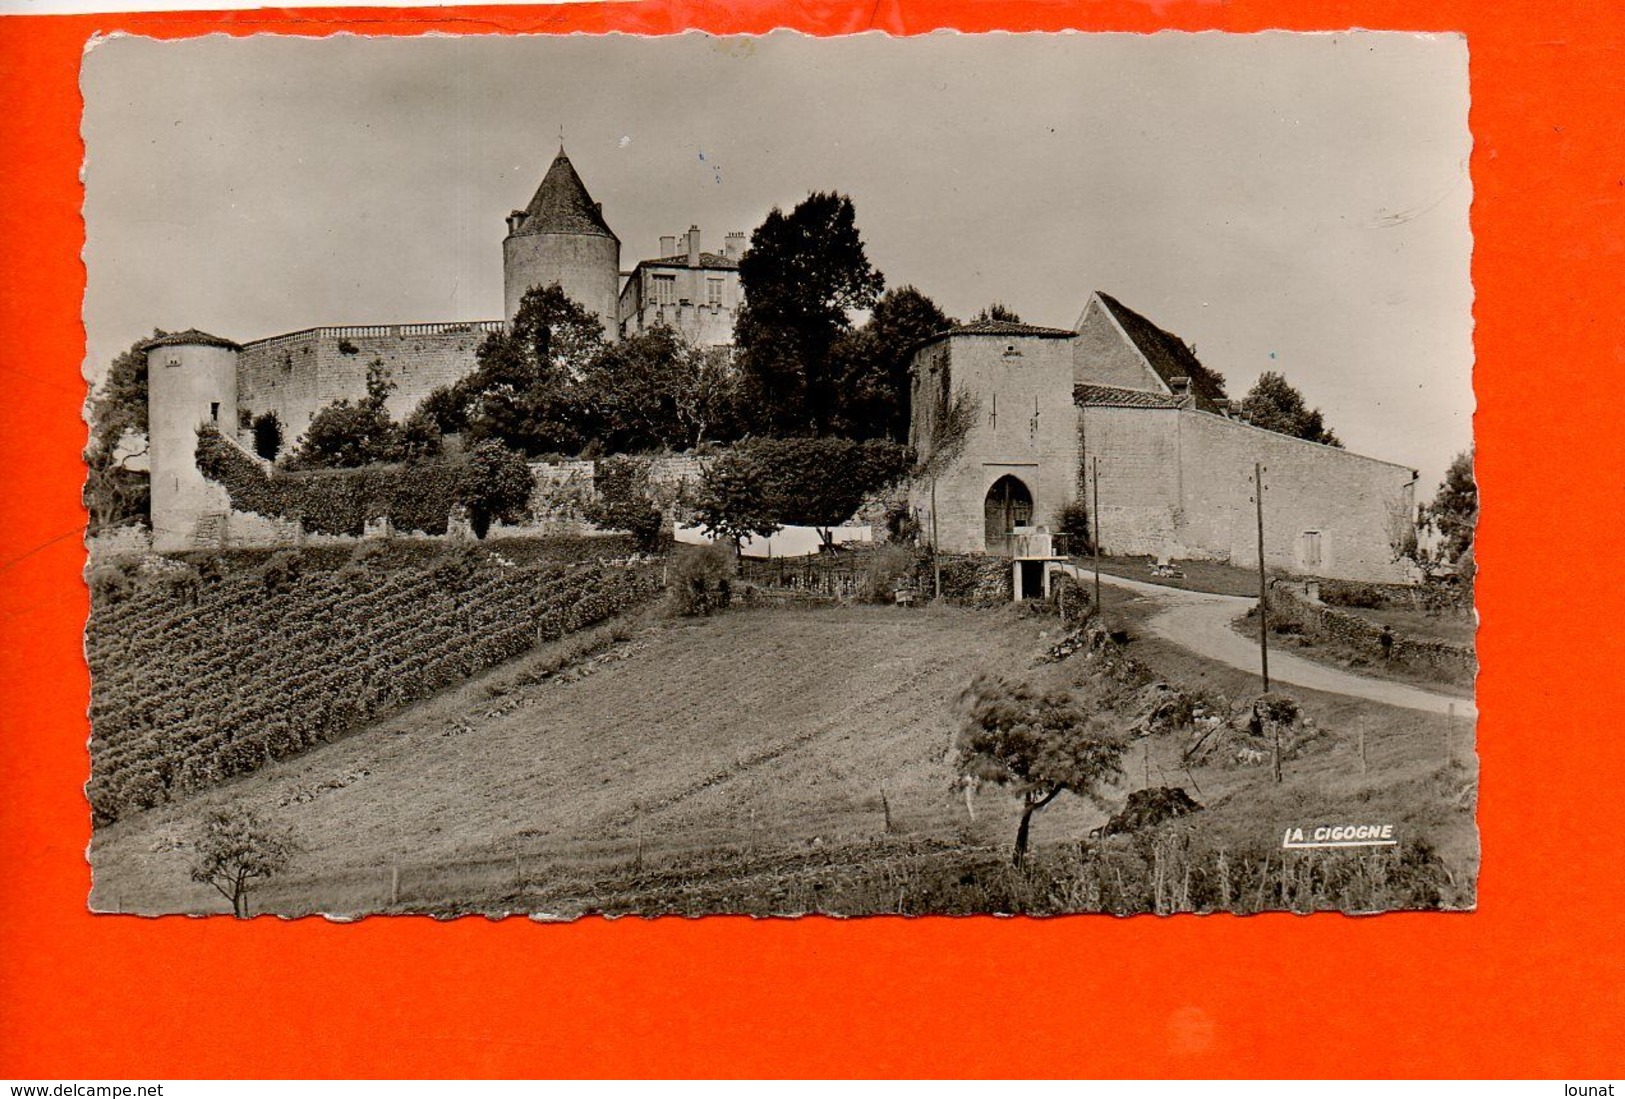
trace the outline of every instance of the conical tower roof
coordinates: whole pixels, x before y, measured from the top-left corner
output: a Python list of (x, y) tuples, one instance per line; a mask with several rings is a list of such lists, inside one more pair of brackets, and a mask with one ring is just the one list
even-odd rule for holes
[(605, 236), (618, 240), (603, 218), (599, 204), (593, 201), (562, 146), (526, 209), (524, 218), (511, 234), (517, 236), (552, 233)]

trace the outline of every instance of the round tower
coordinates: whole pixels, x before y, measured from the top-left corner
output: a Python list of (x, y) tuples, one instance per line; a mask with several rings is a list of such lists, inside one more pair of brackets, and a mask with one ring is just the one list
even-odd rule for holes
[(236, 436), (238, 344), (192, 329), (156, 338), (145, 345), (148, 367), (148, 421), (151, 509), (154, 550), (167, 551), (191, 548), (199, 536), (199, 521), (227, 510), (223, 488), (207, 481), (198, 470), (195, 458), (197, 429), (204, 424), (217, 424), (223, 435)]
[(526, 292), (533, 287), (558, 284), (570, 298), (600, 318), (608, 339), (615, 340), (619, 335), (620, 243), (602, 215), (601, 204), (593, 201), (562, 147), (527, 207), (508, 215), (508, 234), (504, 241), (505, 319), (512, 321)]

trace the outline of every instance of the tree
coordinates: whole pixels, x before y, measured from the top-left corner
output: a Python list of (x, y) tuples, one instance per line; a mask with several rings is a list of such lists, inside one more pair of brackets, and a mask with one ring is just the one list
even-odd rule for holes
[(1253, 425), (1286, 435), (1340, 448), (1344, 445), (1324, 424), (1320, 409), (1309, 409), (1302, 394), (1286, 381), (1283, 375), (1267, 370), (1262, 374), (1243, 400), (1241, 407), (1243, 414)]
[(638, 551), (649, 552), (658, 549), (663, 525), (663, 513), (651, 500), (649, 492), (649, 467), (648, 462), (626, 457), (612, 457), (596, 463), (594, 481), (595, 495), (585, 508), (586, 519), (599, 527), (626, 531), (632, 534)]
[(253, 446), (256, 454), (267, 461), (274, 461), (280, 452), (284, 441), (284, 435), (282, 425), (278, 414), (273, 410), (261, 414), (252, 421)]
[(1065, 690), (1039, 690), (1028, 684), (982, 674), (973, 681), (961, 697), (966, 716), (955, 742), (956, 768), (968, 783), (988, 782), (1008, 788), (1022, 799), (1022, 810), (1012, 861), (1022, 866), (1028, 849), (1032, 816), (1066, 791), (1099, 802), (1099, 786), (1121, 779), (1126, 742)]
[(972, 321), (976, 322), (991, 322), (1022, 323), (1021, 317), (1013, 310), (1000, 302), (995, 302), (977, 312)]
[(469, 454), (459, 479), (457, 499), (468, 509), (470, 524), (477, 538), (483, 539), (493, 521), (518, 522), (526, 516), (535, 483), (524, 456), (492, 439), (477, 444)]
[(833, 372), (837, 380), (838, 403), (831, 425), (832, 432), (850, 438), (889, 438), (903, 443), (909, 436), (910, 363), (914, 348), (922, 341), (955, 325), (930, 298), (910, 285), (883, 293), (874, 306), (870, 319), (860, 328), (839, 338), (832, 349)]
[(155, 328), (152, 336), (141, 340), (116, 356), (103, 380), (89, 400), (90, 437), (84, 453), (87, 475), (83, 497), (94, 531), (131, 522), (146, 522), (150, 513), (150, 476), (144, 471), (129, 468), (132, 461), (148, 453), (148, 386), (146, 342), (167, 334)]
[(458, 382), (431, 392), (418, 408), (446, 434), (465, 432), (472, 441), (493, 440), (530, 456), (559, 452), (576, 453), (583, 440), (581, 429), (582, 410), (577, 383), (604, 346), (603, 326), (596, 316), (569, 298), (558, 284), (527, 290), (511, 325), (488, 336), (477, 351), (478, 367)]
[(823, 438), (755, 439), (740, 443), (733, 452), (744, 456), (760, 483), (768, 512), (780, 523), (819, 527), (827, 545), (830, 539), (829, 528), (849, 520), (867, 498), (907, 477), (912, 456), (904, 446), (884, 440), (857, 441), (827, 437)]
[(736, 448), (701, 467), (699, 486), (694, 506), (702, 527), (711, 536), (732, 542), (737, 556), (741, 540), (751, 536), (769, 537), (782, 527), (765, 487), (763, 471), (759, 461), (747, 451)]
[(192, 843), (194, 855), (190, 871), (191, 880), (213, 886), (230, 903), (237, 919), (249, 917), (249, 893), (255, 883), (269, 878), (285, 870), (297, 850), (290, 830), (272, 827), (245, 806), (231, 811), (216, 809), (208, 814)]
[(1424, 521), (1440, 537), (1439, 552), (1447, 561), (1458, 561), (1469, 552), (1473, 544), (1478, 514), (1477, 490), (1474, 475), (1474, 455), (1471, 448), (1460, 453), (1452, 460), (1432, 502), (1424, 507)]
[(403, 454), (401, 429), (391, 418), (386, 407), (387, 399), (396, 387), (381, 359), (375, 359), (369, 364), (366, 379), (366, 396), (354, 403), (347, 399), (341, 399), (321, 409), (311, 422), (298, 449), (287, 461), (289, 469), (353, 468), (374, 463), (399, 460)]
[(618, 452), (692, 448), (720, 433), (726, 434), (736, 405), (736, 377), (727, 348), (697, 348), (668, 326), (661, 325), (607, 346), (586, 366), (580, 385), (582, 403), (586, 406), (596, 436), (606, 449)]
[(765, 433), (783, 435), (827, 433), (838, 407), (838, 380), (831, 371), (830, 352), (839, 337), (851, 329), (850, 311), (872, 309), (885, 281), (869, 264), (857, 227), (851, 198), (831, 192), (814, 192), (787, 214), (775, 207), (755, 232), (738, 268), (744, 300), (736, 321), (735, 334), (748, 401), (758, 428)]

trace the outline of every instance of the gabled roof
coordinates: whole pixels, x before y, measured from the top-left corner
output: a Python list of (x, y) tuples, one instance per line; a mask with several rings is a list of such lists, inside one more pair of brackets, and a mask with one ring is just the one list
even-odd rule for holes
[(1078, 406), (1131, 408), (1176, 409), (1184, 407), (1184, 401), (1180, 398), (1157, 392), (1120, 387), (1090, 384), (1082, 384), (1074, 387), (1074, 401)]
[(1212, 411), (1218, 407), (1217, 402), (1225, 399), (1221, 381), (1205, 368), (1184, 342), (1104, 292), (1097, 291), (1096, 296), (1163, 382), (1171, 388), (1174, 378), (1188, 378), (1199, 407)]
[(208, 346), (224, 348), (235, 351), (240, 350), (240, 345), (233, 341), (204, 332), (195, 328), (154, 338), (142, 344), (141, 349), (147, 351), (155, 348), (173, 346)]
[(1043, 338), (1071, 338), (1077, 335), (1071, 330), (1043, 327), (1016, 322), (997, 320), (978, 320), (962, 324), (949, 330), (943, 334), (956, 336), (963, 335), (1020, 336)]
[(511, 235), (520, 236), (548, 233), (605, 236), (618, 240), (602, 216), (600, 205), (594, 202), (562, 147), (524, 212), (524, 219)]
[[(702, 252), (699, 257), (699, 267), (709, 269), (736, 270), (739, 266), (738, 261), (716, 253)], [(638, 267), (688, 267), (688, 256), (684, 254), (639, 261)]]

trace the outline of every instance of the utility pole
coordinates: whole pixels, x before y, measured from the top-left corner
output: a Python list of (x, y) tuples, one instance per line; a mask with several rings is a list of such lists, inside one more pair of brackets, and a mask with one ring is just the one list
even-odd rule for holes
[(1100, 564), (1100, 526), (1098, 480), (1098, 457), (1091, 456), (1092, 509), (1093, 531), (1092, 530), (1094, 602), (1095, 611), (1104, 626), (1104, 618), (1101, 599)]
[(1264, 531), (1262, 501), (1264, 488), (1262, 480), (1263, 465), (1255, 462), (1255, 490), (1254, 497), (1256, 506), (1259, 589), (1259, 635), (1262, 681), (1264, 693), (1268, 693), (1270, 688), (1268, 662), (1268, 609), (1264, 549)]
[(934, 476), (931, 482), (931, 530), (932, 558), (934, 581), (934, 599), (940, 602), (942, 595), (941, 570), (938, 543), (937, 500), (937, 482)]

